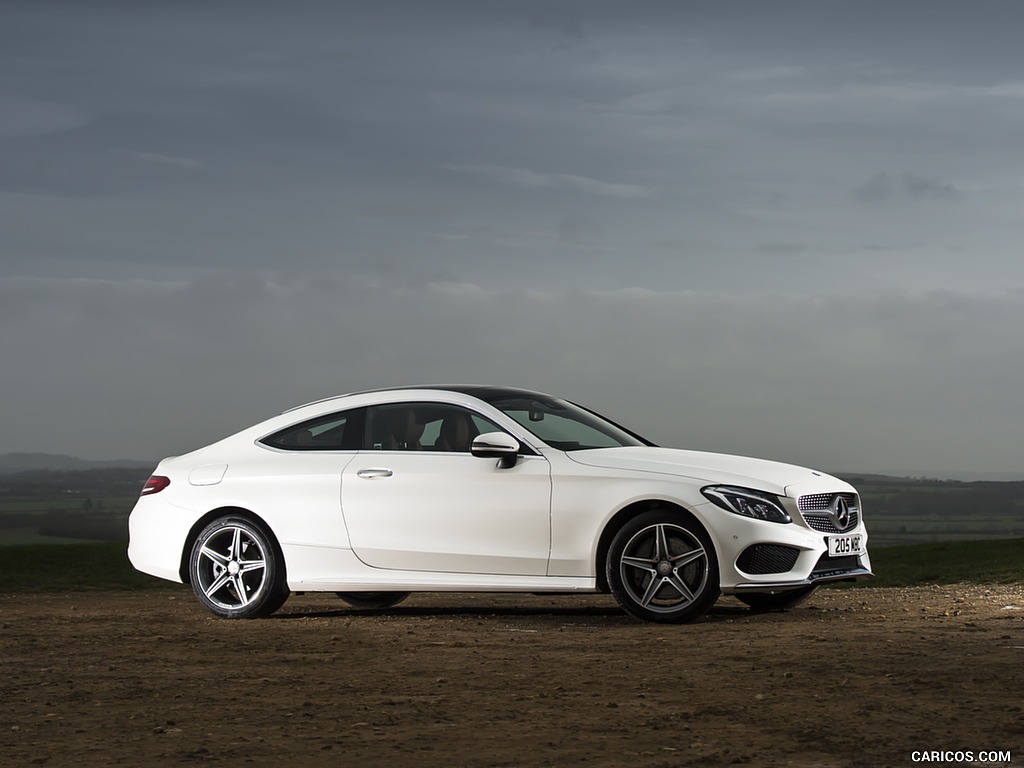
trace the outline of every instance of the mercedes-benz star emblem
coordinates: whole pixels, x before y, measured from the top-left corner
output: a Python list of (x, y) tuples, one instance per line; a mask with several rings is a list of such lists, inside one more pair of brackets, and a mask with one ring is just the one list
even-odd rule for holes
[(848, 527), (850, 520), (849, 504), (843, 496), (837, 496), (832, 506), (832, 510), (837, 526), (840, 530), (844, 530)]

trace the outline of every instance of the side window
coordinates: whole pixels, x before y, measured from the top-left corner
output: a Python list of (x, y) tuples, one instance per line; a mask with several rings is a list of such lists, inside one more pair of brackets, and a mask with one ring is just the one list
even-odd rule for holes
[(262, 443), (275, 448), (297, 451), (336, 450), (355, 450), (359, 448), (362, 431), (362, 409), (332, 414), (303, 422), (289, 427), (263, 439)]
[(440, 403), (404, 403), (372, 407), (368, 409), (365, 448), (369, 450), (436, 451), (447, 452), (469, 452), (473, 439), (480, 434), (493, 431), (505, 431), (487, 419), (462, 407)]

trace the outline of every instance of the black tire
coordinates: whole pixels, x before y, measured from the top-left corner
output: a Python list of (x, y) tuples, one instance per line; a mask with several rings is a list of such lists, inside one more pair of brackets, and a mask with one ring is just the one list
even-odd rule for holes
[(285, 579), (283, 561), (273, 537), (260, 525), (244, 517), (229, 515), (213, 521), (199, 534), (192, 549), (189, 564), (191, 586), (200, 603), (216, 616), (229, 619), (249, 619), (269, 616), (283, 605), (289, 594)]
[(376, 592), (335, 592), (338, 597), (352, 607), (362, 609), (382, 609), (389, 608), (402, 602), (409, 596), (410, 592), (386, 591)]
[(797, 589), (774, 594), (766, 593), (752, 593), (736, 594), (737, 598), (755, 611), (762, 612), (777, 610), (783, 610), (794, 607), (807, 599), (815, 591), (817, 587), (813, 585)]
[(606, 559), (606, 574), (611, 593), (622, 608), (635, 617), (652, 622), (675, 623), (691, 621), (705, 613), (717, 600), (720, 593), (718, 561), (713, 544), (703, 527), (689, 515), (669, 510), (652, 510), (629, 520), (613, 538)]

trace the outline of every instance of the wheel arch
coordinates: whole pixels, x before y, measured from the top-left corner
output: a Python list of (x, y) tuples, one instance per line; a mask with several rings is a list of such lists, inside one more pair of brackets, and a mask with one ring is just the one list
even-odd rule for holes
[(615, 513), (605, 525), (599, 538), (594, 563), (598, 590), (603, 593), (610, 592), (605, 570), (605, 563), (612, 541), (617, 533), (628, 520), (642, 513), (658, 509), (670, 510), (679, 514), (703, 529), (717, 550), (718, 546), (716, 538), (708, 525), (690, 510), (677, 502), (659, 498), (653, 498), (632, 502)]
[(226, 506), (211, 510), (199, 518), (190, 529), (183, 546), (179, 565), (179, 575), (186, 586), (191, 584), (189, 564), (193, 547), (203, 529), (213, 521), (220, 518), (230, 516), (243, 518), (260, 526), (266, 533), (280, 563), (285, 582), (287, 582), (287, 566), (281, 546), (273, 530), (262, 517), (248, 509), (234, 506)]

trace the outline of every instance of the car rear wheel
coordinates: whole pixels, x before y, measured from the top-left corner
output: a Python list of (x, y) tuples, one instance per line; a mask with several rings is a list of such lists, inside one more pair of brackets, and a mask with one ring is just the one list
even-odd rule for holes
[(403, 601), (409, 596), (410, 592), (386, 591), (378, 592), (336, 592), (338, 597), (352, 607), (363, 609), (383, 609), (391, 607)]
[(227, 516), (213, 521), (199, 535), (193, 547), (190, 560), (190, 579), (193, 590), (201, 604), (217, 616), (232, 619), (258, 618), (270, 615), (283, 605), (288, 596), (283, 566), (272, 537), (259, 525), (243, 517)]
[(817, 589), (815, 585), (802, 588), (774, 594), (764, 593), (748, 593), (736, 595), (737, 599), (749, 606), (752, 610), (761, 612), (765, 611), (780, 610), (791, 608), (803, 602)]
[(719, 597), (719, 577), (717, 556), (709, 537), (702, 527), (690, 517), (668, 510), (653, 510), (628, 521), (613, 538), (606, 561), (606, 575), (611, 592), (622, 608), (635, 617), (650, 621), (668, 623), (692, 621), (707, 611)]

